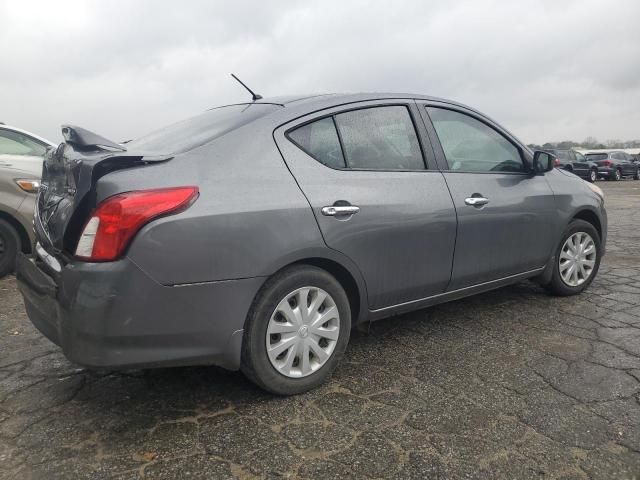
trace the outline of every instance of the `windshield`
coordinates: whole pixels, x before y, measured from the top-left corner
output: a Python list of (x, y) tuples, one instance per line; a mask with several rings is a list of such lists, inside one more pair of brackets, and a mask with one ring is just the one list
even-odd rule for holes
[(604, 160), (608, 158), (608, 154), (606, 153), (590, 153), (592, 154), (587, 154), (586, 156), (589, 160), (594, 161)]
[(197, 116), (179, 122), (127, 143), (127, 150), (139, 152), (145, 152), (168, 154), (182, 153), (203, 145), (231, 131), (249, 123), (281, 107), (273, 104), (242, 104), (216, 108), (205, 112)]

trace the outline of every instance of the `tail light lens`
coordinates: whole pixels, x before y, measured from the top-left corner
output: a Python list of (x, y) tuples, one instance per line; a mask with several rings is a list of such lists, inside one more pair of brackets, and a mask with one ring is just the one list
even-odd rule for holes
[(560, 161), (558, 158), (554, 158), (554, 167), (559, 167), (561, 166), (561, 162)]
[(603, 165), (609, 167), (613, 165), (613, 162), (610, 160), (605, 160), (603, 163)]
[(199, 191), (196, 186), (181, 187), (128, 192), (109, 197), (99, 204), (85, 225), (76, 249), (75, 256), (82, 260), (96, 262), (112, 261), (118, 259), (123, 253), (136, 233), (146, 224), (159, 217), (175, 214), (188, 208), (198, 196)]

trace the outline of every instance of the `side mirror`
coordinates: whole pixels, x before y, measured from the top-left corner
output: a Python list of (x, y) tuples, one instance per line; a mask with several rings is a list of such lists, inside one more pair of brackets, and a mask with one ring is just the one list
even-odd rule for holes
[(555, 157), (551, 154), (547, 152), (538, 150), (534, 152), (533, 163), (533, 173), (542, 173), (551, 171), (555, 166)]

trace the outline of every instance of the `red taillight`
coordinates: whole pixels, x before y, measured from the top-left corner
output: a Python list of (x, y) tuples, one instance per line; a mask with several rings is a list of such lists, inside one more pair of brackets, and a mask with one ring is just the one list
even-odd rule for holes
[(610, 160), (605, 160), (603, 163), (603, 165), (609, 167), (613, 165), (613, 162)]
[(561, 162), (560, 161), (558, 158), (554, 158), (554, 167), (559, 167), (561, 166)]
[(109, 197), (99, 204), (85, 225), (76, 250), (76, 257), (83, 260), (99, 262), (115, 260), (120, 257), (133, 237), (145, 224), (158, 217), (177, 213), (187, 208), (195, 199), (200, 191), (196, 186), (182, 187), (128, 192)]

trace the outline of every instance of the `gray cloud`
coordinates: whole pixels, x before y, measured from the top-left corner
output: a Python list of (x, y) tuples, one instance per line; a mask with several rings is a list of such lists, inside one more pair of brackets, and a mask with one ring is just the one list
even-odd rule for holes
[(59, 141), (59, 124), (71, 121), (118, 140), (134, 137), (214, 105), (244, 101), (248, 96), (227, 76), (234, 71), (264, 96), (335, 91), (409, 91), (456, 99), (486, 112), (527, 142), (568, 139), (581, 140), (590, 134), (601, 138), (640, 139), (640, 4), (637, 0), (599, 1), (563, 1), (523, 0), (515, 2), (493, 0), (384, 2), (380, 1), (235, 2), (189, 1), (56, 1), (0, 0), (0, 119)]

